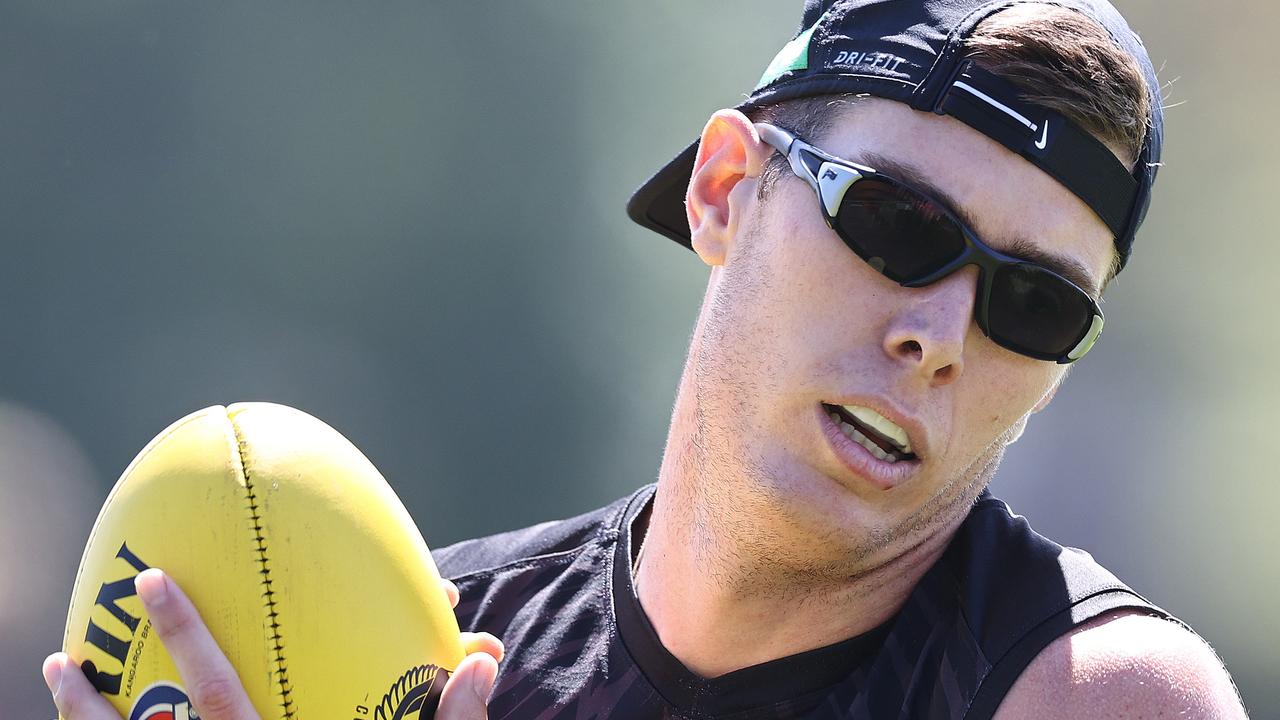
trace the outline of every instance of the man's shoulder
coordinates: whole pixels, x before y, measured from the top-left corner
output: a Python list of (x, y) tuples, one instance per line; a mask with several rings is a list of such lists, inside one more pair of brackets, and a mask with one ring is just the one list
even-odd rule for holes
[(1131, 589), (1085, 551), (1058, 544), (1034, 531), (1025, 519), (1000, 500), (985, 492), (958, 536), (957, 578), (965, 604), (966, 618), (985, 654), (996, 662), (984, 683), (1002, 691), (995, 719), (1032, 718), (1048, 720), (1085, 717), (1094, 719), (1159, 717), (1245, 718), (1231, 679), (1211, 647), (1187, 626)]
[[(1231, 713), (1235, 690), (1212, 649), (1185, 624), (1129, 587), (1084, 550), (1063, 546), (1039, 534), (1004, 502), (984, 492), (949, 548), (949, 568), (965, 632), (980, 660), (991, 664), (974, 689), (971, 717), (1038, 718), (1244, 717), (1243, 711)], [(1187, 715), (1171, 712), (1171, 708), (1192, 711)]]
[(519, 564), (571, 554), (594, 542), (615, 538), (623, 514), (633, 501), (649, 490), (648, 486), (600, 508), (569, 518), (545, 522), (519, 529), (459, 542), (433, 551), (432, 556), (442, 576), (450, 579), (497, 570)]
[(1028, 641), (1042, 646), (1083, 621), (1119, 606), (1140, 607), (1151, 605), (1085, 551), (1057, 543), (1035, 531), (1026, 518), (1014, 512), (1005, 501), (984, 492), (951, 542), (946, 565), (953, 575), (967, 625), (988, 658), (1002, 658), (1020, 646), (1027, 661), (1035, 654), (1025, 654)]
[(1142, 718), (1151, 717), (1246, 718), (1237, 690), (1217, 654), (1202, 638), (1180, 623), (1130, 610), (1117, 610), (1098, 617), (1057, 638), (1036, 656), (1009, 690), (995, 716), (996, 720), (1031, 718)]

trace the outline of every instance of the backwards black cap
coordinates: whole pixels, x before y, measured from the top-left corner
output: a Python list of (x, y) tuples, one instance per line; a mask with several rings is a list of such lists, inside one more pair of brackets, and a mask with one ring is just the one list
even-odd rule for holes
[[(1023, 101), (1015, 86), (962, 57), (963, 42), (978, 23), (995, 12), (1027, 0), (806, 0), (801, 29), (774, 59), (747, 100), (735, 106), (743, 112), (799, 97), (843, 93), (862, 93), (903, 102), (915, 109), (949, 115), (981, 132), (1044, 170), (1088, 205), (1112, 230), (1122, 269), (1130, 256), (1134, 237), (1148, 209), (1162, 148), (1163, 124), (1160, 93), (1154, 69), (1142, 43), (1115, 8), (1104, 0), (1052, 0), (1051, 4), (1081, 12), (1104, 27), (1118, 46), (1135, 58), (1142, 70), (1150, 98), (1150, 115), (1144, 142), (1132, 174), (1099, 140), (1057, 112)], [(698, 147), (696, 140), (637, 190), (627, 205), (632, 220), (690, 247), (691, 243), (684, 202)]]

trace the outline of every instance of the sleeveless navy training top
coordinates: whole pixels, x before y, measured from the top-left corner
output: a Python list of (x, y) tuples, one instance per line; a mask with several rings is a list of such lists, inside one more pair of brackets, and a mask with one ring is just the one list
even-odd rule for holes
[(989, 719), (1019, 674), (1046, 645), (1066, 632), (1106, 612), (1124, 608), (1174, 619), (1118, 580), (1083, 551), (1061, 546), (1033, 532), (1025, 519), (984, 490), (940, 560), (922, 578), (899, 613), (878, 628), (838, 643), (707, 679), (695, 675), (666, 650), (641, 609), (631, 583), (631, 525), (654, 497), (654, 484), (603, 508), (578, 517), (451, 545), (433, 553), (442, 575), (455, 581), (462, 593), (457, 612), (462, 629), (497, 634), (507, 646), (490, 705), (490, 719), (605, 718), (620, 720), (667, 718), (753, 720), (771, 718)]

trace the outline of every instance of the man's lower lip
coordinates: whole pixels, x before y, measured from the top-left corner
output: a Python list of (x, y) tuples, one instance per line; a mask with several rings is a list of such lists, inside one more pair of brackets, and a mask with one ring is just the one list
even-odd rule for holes
[(876, 458), (868, 450), (846, 436), (839, 426), (830, 417), (826, 409), (820, 403), (816, 409), (825, 435), (836, 456), (846, 468), (882, 490), (888, 490), (902, 483), (917, 471), (920, 465), (919, 460), (902, 460), (892, 463)]

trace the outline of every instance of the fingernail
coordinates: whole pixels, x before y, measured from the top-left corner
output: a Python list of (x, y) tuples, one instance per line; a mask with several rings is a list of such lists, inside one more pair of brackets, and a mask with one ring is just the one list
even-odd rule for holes
[(168, 580), (160, 569), (151, 568), (144, 571), (135, 578), (135, 587), (140, 598), (147, 607), (155, 607), (163, 603), (169, 594)]
[(57, 699), (61, 686), (63, 674), (62, 653), (55, 653), (47, 657), (42, 667), (43, 675), (47, 685), (55, 700)]

